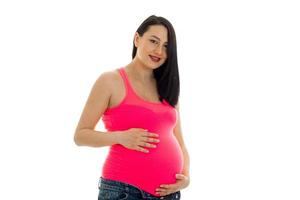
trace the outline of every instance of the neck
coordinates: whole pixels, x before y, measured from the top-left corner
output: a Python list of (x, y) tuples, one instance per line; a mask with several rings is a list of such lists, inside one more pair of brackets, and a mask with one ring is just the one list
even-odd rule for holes
[(149, 68), (145, 66), (141, 63), (135, 62), (137, 61), (132, 61), (131, 63), (126, 66), (127, 71), (131, 74), (134, 79), (143, 83), (148, 83), (153, 81), (154, 79), (153, 69)]

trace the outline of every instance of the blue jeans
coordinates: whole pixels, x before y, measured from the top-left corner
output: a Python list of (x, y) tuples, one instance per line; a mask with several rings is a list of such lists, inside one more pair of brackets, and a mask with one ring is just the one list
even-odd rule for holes
[(151, 194), (140, 189), (129, 184), (112, 180), (106, 179), (102, 177), (101, 176), (99, 182), (98, 186), (99, 190), (98, 200), (142, 200), (140, 199), (147, 200), (158, 200), (162, 199), (167, 200), (179, 200), (181, 196), (181, 195), (180, 191), (164, 196), (159, 197)]

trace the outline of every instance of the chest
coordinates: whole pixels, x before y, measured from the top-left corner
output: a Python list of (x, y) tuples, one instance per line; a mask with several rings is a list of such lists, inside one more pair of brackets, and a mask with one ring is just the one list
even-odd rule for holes
[[(136, 95), (147, 101), (154, 102), (159, 102), (159, 97), (157, 89), (156, 82), (152, 82), (147, 84), (142, 84), (137, 82), (131, 81), (130, 85), (131, 87), (134, 91)], [(119, 104), (122, 101), (126, 94), (126, 89), (124, 84), (122, 80), (121, 80), (117, 82), (116, 83), (113, 87), (114, 88), (112, 91), (109, 103), (109, 107), (114, 107), (114, 106)]]

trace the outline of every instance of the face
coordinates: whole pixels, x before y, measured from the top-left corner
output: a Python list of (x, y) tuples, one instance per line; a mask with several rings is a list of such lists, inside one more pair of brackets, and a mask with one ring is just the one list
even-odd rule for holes
[(135, 36), (135, 40), (134, 41), (137, 48), (137, 52), (136, 57), (138, 59), (145, 65), (153, 69), (157, 68), (163, 64), (166, 61), (167, 57), (167, 52), (168, 32), (166, 28), (164, 26), (160, 25), (153, 25), (148, 27), (150, 28), (144, 34), (141, 38), (136, 32)]

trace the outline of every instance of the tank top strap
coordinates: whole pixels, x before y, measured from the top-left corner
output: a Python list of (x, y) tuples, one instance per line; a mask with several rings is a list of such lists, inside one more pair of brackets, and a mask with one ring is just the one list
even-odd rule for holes
[(164, 99), (162, 103), (160, 102), (152, 102), (146, 101), (137, 95), (132, 86), (129, 80), (126, 72), (124, 67), (120, 67), (122, 68), (118, 68), (118, 70), (123, 80), (126, 90), (126, 97), (128, 102), (128, 100), (132, 103), (137, 104), (141, 104), (141, 102), (144, 106), (146, 105), (151, 107), (157, 107), (157, 105), (161, 105), (165, 103), (165, 101)]
[(125, 87), (127, 96), (132, 98), (133, 96), (134, 98), (134, 92), (133, 92), (129, 81), (126, 73), (124, 70), (125, 70), (124, 67), (122, 67), (118, 69), (119, 72), (123, 80)]

